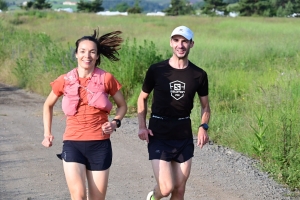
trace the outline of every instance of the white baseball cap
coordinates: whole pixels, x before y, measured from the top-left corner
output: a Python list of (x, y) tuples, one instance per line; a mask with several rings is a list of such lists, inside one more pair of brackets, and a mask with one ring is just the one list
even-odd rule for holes
[(193, 33), (188, 27), (184, 26), (178, 26), (180, 27), (176, 27), (173, 31), (171, 35), (171, 39), (174, 35), (180, 35), (184, 37), (188, 40), (191, 40), (192, 39), (194, 34)]

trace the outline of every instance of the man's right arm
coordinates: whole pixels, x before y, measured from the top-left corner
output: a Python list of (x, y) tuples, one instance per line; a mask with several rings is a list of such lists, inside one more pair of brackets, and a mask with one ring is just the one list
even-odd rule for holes
[(147, 101), (149, 94), (142, 91), (141, 92), (138, 98), (137, 106), (138, 116), (139, 130), (138, 135), (141, 140), (146, 140), (148, 143), (149, 141), (148, 134), (153, 135), (151, 130), (147, 129), (146, 121), (147, 109)]
[(142, 91), (141, 92), (138, 98), (137, 106), (138, 116), (139, 128), (146, 128), (146, 123), (147, 107), (147, 101), (149, 94)]

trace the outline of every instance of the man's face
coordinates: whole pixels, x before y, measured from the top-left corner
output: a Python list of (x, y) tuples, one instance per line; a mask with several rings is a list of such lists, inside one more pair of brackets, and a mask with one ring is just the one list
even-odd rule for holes
[(175, 35), (171, 38), (170, 42), (170, 46), (171, 46), (173, 51), (173, 55), (174, 55), (180, 59), (187, 58), (190, 50), (190, 48), (192, 48), (194, 44), (194, 42), (186, 39), (185, 37), (179, 35)]

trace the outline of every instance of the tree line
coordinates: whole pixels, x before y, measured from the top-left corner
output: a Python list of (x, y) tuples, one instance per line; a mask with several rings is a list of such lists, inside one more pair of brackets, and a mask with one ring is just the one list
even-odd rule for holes
[[(170, 5), (165, 7), (160, 10), (170, 16), (187, 15), (203, 14), (211, 16), (217, 15), (221, 13), (226, 16), (230, 12), (237, 12), (241, 16), (248, 16), (281, 17), (288, 16), (294, 13), (300, 13), (300, 0), (204, 0), (204, 2), (200, 2), (193, 4), (188, 1), (190, 0), (171, 0)], [(142, 13), (146, 2), (143, 0), (132, 0), (132, 3), (122, 2), (116, 4), (112, 7), (108, 10), (115, 11), (133, 13)], [(80, 0), (77, 4), (77, 12), (90, 12), (94, 13), (104, 11), (104, 4), (103, 0), (95, 0), (91, 1), (87, 0)], [(51, 9), (52, 5), (46, 0), (32, 0), (28, 1), (26, 5), (20, 5), (19, 7), (26, 10), (33, 9)], [(4, 0), (0, 0), (0, 9), (4, 11), (8, 9), (8, 3)], [(109, 1), (106, 2), (106, 6), (113, 6), (110, 4), (108, 5)]]

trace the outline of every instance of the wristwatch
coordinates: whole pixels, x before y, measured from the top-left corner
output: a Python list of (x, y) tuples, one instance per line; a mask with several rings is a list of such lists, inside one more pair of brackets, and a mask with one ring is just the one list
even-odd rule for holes
[(204, 123), (200, 125), (199, 128), (201, 127), (205, 130), (208, 130), (209, 128), (208, 124)]
[(112, 121), (115, 121), (117, 126), (118, 129), (121, 125), (121, 120), (117, 119), (113, 119)]

